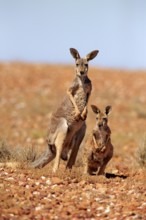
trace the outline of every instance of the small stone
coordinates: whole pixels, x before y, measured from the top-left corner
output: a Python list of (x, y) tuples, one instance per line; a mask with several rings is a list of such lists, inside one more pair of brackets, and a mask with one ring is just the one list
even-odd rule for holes
[(51, 185), (51, 182), (49, 178), (46, 182), (46, 184)]
[(53, 185), (54, 184), (58, 184), (62, 183), (62, 180), (60, 178), (56, 177), (52, 177), (51, 181)]

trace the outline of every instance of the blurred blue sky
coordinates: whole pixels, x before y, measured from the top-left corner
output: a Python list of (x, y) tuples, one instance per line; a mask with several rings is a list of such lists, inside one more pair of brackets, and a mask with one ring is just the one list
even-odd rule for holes
[(69, 53), (69, 48), (73, 47), (77, 48), (82, 56), (95, 49), (99, 49), (100, 53), (96, 59), (92, 61), (92, 65), (103, 67), (107, 67), (141, 69), (146, 69), (146, 0), (140, 0), (73, 0), (0, 0), (0, 61), (14, 61), (58, 63), (74, 63)]

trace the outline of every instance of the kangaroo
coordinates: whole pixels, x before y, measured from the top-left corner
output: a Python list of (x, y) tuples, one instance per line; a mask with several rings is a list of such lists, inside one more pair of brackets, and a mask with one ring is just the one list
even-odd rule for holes
[[(79, 147), (84, 137), (86, 129), (86, 125), (85, 121), (87, 116), (87, 106), (90, 95), (92, 89), (92, 85), (90, 80), (87, 75), (88, 71), (88, 62), (94, 58), (95, 58), (99, 51), (95, 50), (88, 54), (85, 58), (81, 58), (79, 53), (75, 48), (70, 48), (70, 52), (75, 60), (76, 67), (75, 68), (76, 75), (71, 85), (67, 91), (67, 93), (62, 102), (55, 112), (51, 116), (49, 122), (49, 128), (47, 138), (47, 142), (48, 146), (46, 151), (37, 160), (32, 163), (32, 167), (37, 168), (41, 168), (43, 167), (54, 159), (55, 159), (53, 167), (53, 172), (55, 172), (59, 169), (60, 159), (67, 160), (66, 168), (70, 168), (71, 169), (75, 162)], [(68, 157), (68, 153), (71, 149), (69, 160)]]
[(113, 146), (111, 143), (111, 131), (108, 125), (108, 116), (111, 111), (111, 106), (106, 107), (104, 112), (101, 112), (99, 108), (95, 105), (91, 105), (91, 107), (93, 111), (96, 115), (96, 121), (97, 119), (96, 125), (91, 134), (85, 145), (83, 158), (84, 168), (85, 168), (84, 173), (92, 175), (93, 174), (100, 175), (104, 175), (104, 172), (107, 164), (111, 159), (113, 155)]

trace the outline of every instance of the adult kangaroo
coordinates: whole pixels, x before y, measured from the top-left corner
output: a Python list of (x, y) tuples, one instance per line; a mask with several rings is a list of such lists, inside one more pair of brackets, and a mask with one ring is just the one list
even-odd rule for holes
[[(58, 170), (60, 161), (61, 158), (68, 161), (67, 162), (66, 168), (72, 168), (75, 162), (79, 147), (84, 137), (86, 129), (86, 125), (85, 121), (87, 116), (87, 106), (90, 94), (91, 94), (92, 86), (91, 82), (87, 75), (88, 71), (88, 62), (94, 58), (95, 58), (98, 53), (98, 50), (95, 50), (89, 53), (85, 58), (81, 58), (79, 53), (75, 48), (70, 48), (70, 52), (75, 60), (75, 77), (71, 85), (67, 91), (67, 93), (62, 102), (55, 112), (51, 116), (49, 122), (49, 127), (47, 139), (48, 146), (46, 150), (37, 160), (32, 163), (32, 167), (37, 168), (42, 168), (51, 161), (55, 159), (53, 168), (53, 172), (56, 172)], [(71, 149), (70, 155), (68, 160), (68, 153)]]

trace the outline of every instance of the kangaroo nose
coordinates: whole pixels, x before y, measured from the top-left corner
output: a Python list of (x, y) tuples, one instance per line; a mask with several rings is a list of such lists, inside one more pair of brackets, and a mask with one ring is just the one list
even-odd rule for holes
[(84, 73), (84, 71), (80, 71), (80, 74), (83, 75)]
[(99, 126), (98, 127), (100, 128), (104, 125), (101, 123), (97, 125)]

